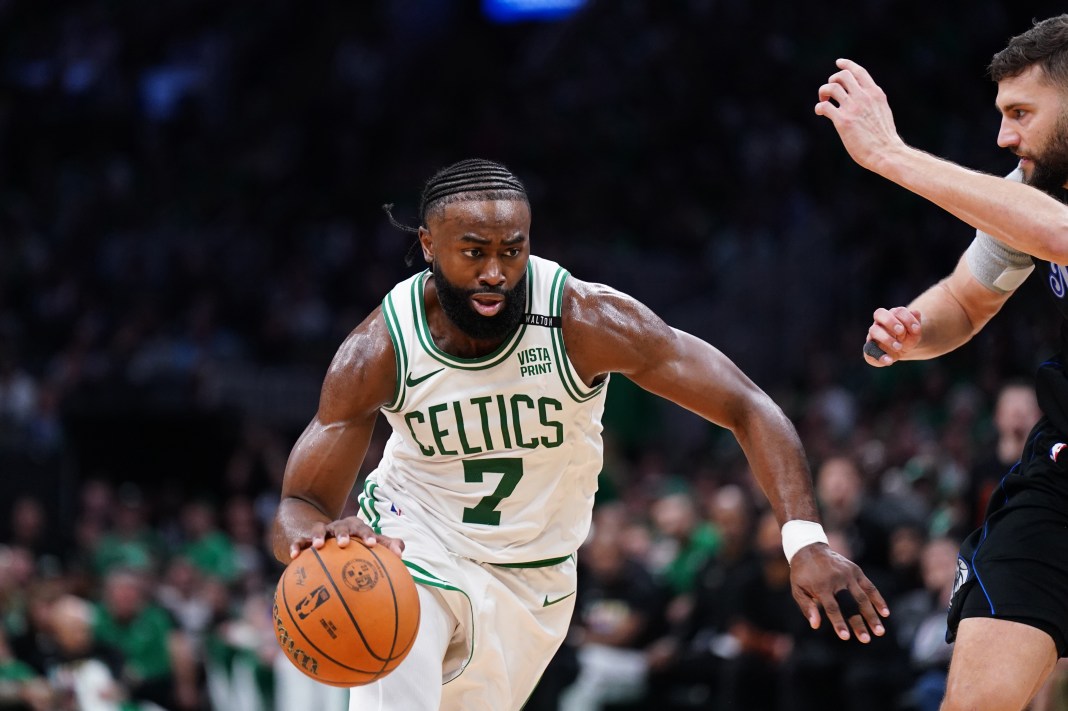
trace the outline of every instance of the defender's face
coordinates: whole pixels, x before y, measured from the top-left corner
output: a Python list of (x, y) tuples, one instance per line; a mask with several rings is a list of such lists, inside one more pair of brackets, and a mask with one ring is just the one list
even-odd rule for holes
[(529, 252), (530, 208), (523, 200), (473, 200), (446, 204), (427, 215), (425, 229), (421, 227), (419, 236), (426, 261), (433, 264), (439, 300), (452, 321), (471, 337), (488, 339), (501, 337), (518, 324), (525, 309), (525, 278)]
[(1020, 166), (1024, 174), (1025, 182), (1041, 189), (1049, 190), (1065, 186), (1068, 177), (1068, 92), (1047, 80), (1044, 70), (1037, 64), (1019, 75), (1004, 79), (998, 83), (997, 105), (1002, 117), (997, 141), (999, 146), (1009, 149), (1020, 158)]

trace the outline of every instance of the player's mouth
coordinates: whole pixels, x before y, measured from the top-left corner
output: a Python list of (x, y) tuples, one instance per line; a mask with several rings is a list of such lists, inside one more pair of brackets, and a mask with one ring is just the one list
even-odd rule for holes
[(505, 302), (504, 296), (493, 294), (477, 294), (471, 297), (471, 303), (476, 312), (485, 317), (493, 317), (503, 309)]

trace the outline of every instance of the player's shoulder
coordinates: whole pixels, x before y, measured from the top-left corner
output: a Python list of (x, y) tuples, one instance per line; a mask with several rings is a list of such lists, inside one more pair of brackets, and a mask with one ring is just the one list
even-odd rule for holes
[(382, 306), (380, 305), (373, 310), (355, 327), (349, 332), (339, 347), (334, 359), (334, 365), (349, 363), (358, 363), (365, 364), (378, 358), (388, 357), (392, 362), (393, 356), (393, 347)]
[(561, 311), (563, 334), (568, 351), (575, 355), (590, 348), (598, 352), (614, 351), (617, 357), (636, 348), (640, 350), (650, 348), (668, 334), (669, 328), (653, 311), (634, 297), (607, 284), (570, 279), (565, 287)]
[(580, 280), (572, 276), (565, 282), (562, 301), (562, 311), (566, 322), (569, 318), (577, 321), (599, 323), (605, 320), (618, 324), (617, 316), (645, 309), (635, 298), (607, 284)]
[(565, 286), (562, 307), (562, 331), (567, 352), (578, 371), (589, 384), (597, 376), (611, 372), (629, 372), (646, 363), (654, 355), (663, 352), (662, 345), (670, 340), (671, 330), (652, 310), (630, 295), (606, 284), (570, 278)]
[(395, 350), (381, 306), (378, 306), (358, 325), (348, 334), (335, 353), (328, 370), (324, 387), (337, 392), (359, 392), (361, 397), (368, 396), (377, 401), (388, 402), (392, 397), (396, 374)]

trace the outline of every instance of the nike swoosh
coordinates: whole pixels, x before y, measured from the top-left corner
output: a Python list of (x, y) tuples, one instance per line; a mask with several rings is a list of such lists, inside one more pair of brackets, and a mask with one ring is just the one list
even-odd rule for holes
[(426, 374), (417, 378), (413, 378), (411, 374), (408, 374), (405, 382), (408, 387), (414, 387), (433, 376), (445, 369), (442, 368)]
[(574, 590), (573, 592), (558, 598), (552, 600), (546, 595), (543, 603), (543, 607), (547, 607), (553, 605), (562, 601), (570, 597), (575, 594)]

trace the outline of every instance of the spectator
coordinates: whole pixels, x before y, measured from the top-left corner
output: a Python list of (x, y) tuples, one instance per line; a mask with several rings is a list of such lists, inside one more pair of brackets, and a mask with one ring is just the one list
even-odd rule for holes
[(578, 553), (580, 570), (574, 623), (578, 637), (578, 678), (561, 696), (560, 711), (585, 711), (601, 708), (604, 704), (636, 701), (645, 693), (647, 668), (643, 649), (657, 633), (663, 612), (664, 594), (646, 568), (639, 562), (626, 557), (612, 529), (599, 530), (595, 519), (593, 534)]
[(968, 494), (970, 520), (976, 527), (981, 525), (990, 496), (1001, 480), (1018, 461), (1028, 434), (1041, 415), (1033, 384), (1016, 379), (1004, 382), (997, 394), (994, 416), (995, 439), (988, 453), (978, 459), (971, 473)]
[(0, 625), (0, 711), (53, 711), (53, 693), (46, 680), (30, 666), (16, 657), (9, 646), (4, 628)]
[(100, 643), (93, 638), (93, 606), (87, 601), (69, 594), (56, 600), (51, 609), (50, 632), (55, 641), (58, 653), (49, 665), (48, 676), (51, 680), (56, 697), (55, 711), (138, 711), (126, 701), (126, 691), (117, 679), (121, 671), (122, 658), (119, 652)]
[(907, 652), (915, 680), (909, 690), (909, 702), (916, 711), (938, 711), (944, 694), (949, 662), (953, 645), (945, 643), (946, 614), (953, 587), (959, 541), (948, 538), (936, 538), (924, 544), (921, 561), (923, 588), (902, 595), (895, 603), (895, 625), (899, 643)]
[(126, 685), (133, 700), (148, 701), (176, 711), (189, 711), (198, 708), (201, 702), (200, 667), (192, 642), (165, 610), (152, 602), (147, 580), (141, 573), (123, 569), (114, 569), (105, 576), (103, 602), (96, 607), (93, 623), (94, 640), (116, 648), (123, 654), (122, 682)]
[(752, 500), (739, 486), (730, 485), (720, 489), (712, 498), (710, 517), (723, 543), (717, 553), (706, 561), (696, 576), (691, 605), (686, 608), (684, 616), (674, 621), (668, 633), (649, 646), (647, 659), (650, 669), (650, 699), (655, 699), (659, 708), (669, 711), (718, 706), (725, 691), (722, 681), (726, 670), (740, 652), (739, 640), (731, 634), (731, 627), (742, 605), (742, 584), (757, 576), (761, 562), (753, 546), (754, 508)]

